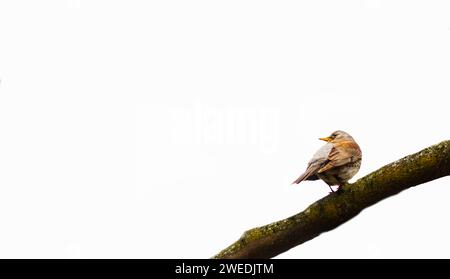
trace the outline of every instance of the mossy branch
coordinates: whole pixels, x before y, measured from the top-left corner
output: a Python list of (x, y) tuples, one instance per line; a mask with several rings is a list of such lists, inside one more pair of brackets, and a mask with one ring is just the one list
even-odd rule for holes
[(405, 157), (379, 169), (351, 184), (344, 185), (341, 191), (329, 195), (312, 204), (304, 211), (288, 218), (261, 227), (255, 228), (245, 232), (240, 239), (213, 257), (218, 259), (229, 258), (271, 258), (309, 240), (314, 238), (324, 232), (330, 231), (354, 217), (364, 209), (384, 199), (411, 187), (446, 176), (450, 174), (450, 141), (444, 141), (436, 145), (427, 148), (417, 153)]

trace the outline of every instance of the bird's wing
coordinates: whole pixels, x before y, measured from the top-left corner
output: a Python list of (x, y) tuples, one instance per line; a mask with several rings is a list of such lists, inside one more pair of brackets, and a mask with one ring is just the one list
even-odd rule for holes
[(332, 149), (328, 156), (328, 161), (323, 167), (318, 170), (318, 173), (322, 173), (332, 168), (344, 165), (348, 163), (354, 162), (361, 159), (362, 154), (360, 149), (357, 143), (353, 141), (343, 141), (334, 144)]
[(309, 161), (309, 165), (319, 163), (323, 163), (327, 161), (333, 149), (333, 145), (332, 143), (328, 143), (324, 145), (313, 155), (313, 156), (311, 160)]
[(293, 184), (297, 184), (305, 180), (309, 177), (314, 175), (327, 163), (329, 155), (332, 149), (333, 149), (333, 145), (330, 143), (328, 143), (323, 146), (315, 153), (310, 161), (309, 160), (308, 166), (306, 170), (298, 179), (293, 182)]

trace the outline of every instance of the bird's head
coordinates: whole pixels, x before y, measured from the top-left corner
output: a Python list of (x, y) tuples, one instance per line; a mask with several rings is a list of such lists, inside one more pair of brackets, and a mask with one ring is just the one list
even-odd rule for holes
[(324, 141), (333, 143), (334, 142), (350, 140), (354, 140), (349, 134), (343, 131), (339, 130), (338, 130), (334, 132), (329, 136), (324, 138), (319, 138), (319, 139)]

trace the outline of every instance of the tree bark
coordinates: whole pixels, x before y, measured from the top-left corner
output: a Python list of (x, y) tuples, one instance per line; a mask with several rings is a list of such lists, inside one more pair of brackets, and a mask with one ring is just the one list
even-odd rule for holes
[(286, 219), (275, 222), (268, 225), (252, 229), (245, 232), (240, 239), (213, 257), (219, 259), (271, 258), (337, 227), (359, 214), (364, 209), (384, 199), (411, 187), (446, 176), (450, 174), (450, 141), (448, 140), (427, 148), (419, 152), (405, 157), (379, 169), (351, 184), (344, 185), (340, 191), (331, 194), (310, 205), (306, 210)]

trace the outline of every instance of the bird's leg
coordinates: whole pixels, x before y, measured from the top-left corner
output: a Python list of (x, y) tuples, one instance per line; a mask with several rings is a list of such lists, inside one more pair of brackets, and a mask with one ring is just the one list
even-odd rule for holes
[(329, 187), (331, 191), (330, 194), (335, 192), (330, 185), (327, 184)]

